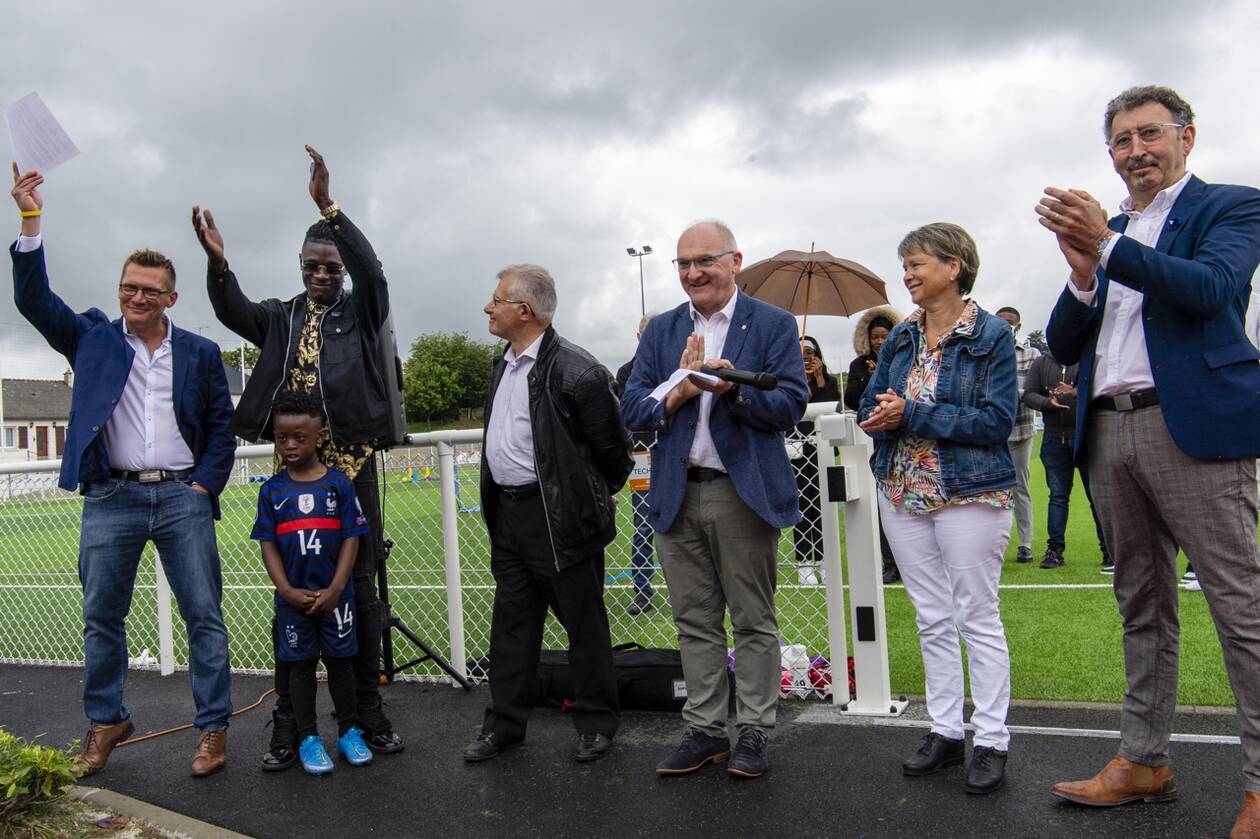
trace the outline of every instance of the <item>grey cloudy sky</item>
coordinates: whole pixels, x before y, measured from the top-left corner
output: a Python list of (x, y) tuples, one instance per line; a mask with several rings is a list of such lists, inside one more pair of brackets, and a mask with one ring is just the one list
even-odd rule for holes
[[(174, 258), (180, 277), (176, 322), (227, 344), (235, 340), (215, 320), (204, 293), (204, 258), (188, 224), (191, 204), (212, 208), (226, 240), (228, 257), (251, 297), (289, 297), (301, 288), (296, 258), (303, 230), (317, 217), (306, 191), (306, 142), (326, 155), (334, 196), (371, 239), (388, 275), (400, 339), (444, 329), (486, 338), (483, 305), (503, 264), (532, 261), (550, 267), (560, 286), (556, 327), (614, 367), (631, 355), (639, 307), (638, 266), (624, 248), (650, 243), (660, 254), (643, 260), (648, 308), (667, 309), (684, 299), (669, 262), (679, 232), (690, 220), (716, 216), (732, 225), (748, 263), (785, 249), (817, 247), (862, 262), (887, 280), (892, 303), (909, 311), (895, 246), (908, 229), (937, 219), (961, 223), (978, 240), (982, 264), (975, 294), (983, 306), (1019, 306), (1028, 330), (1043, 325), (1067, 275), (1051, 236), (1037, 225), (1031, 209), (1045, 185), (1085, 187), (1112, 209), (1124, 194), (1102, 144), (1101, 115), (1106, 100), (1130, 84), (1169, 83), (1195, 106), (1201, 133), (1190, 168), (1209, 181), (1253, 183), (1260, 118), (1245, 91), (1260, 78), (1260, 6), (1246, 2), (1113, 4), (1065, 0), (1057, 4), (784, 2), (498, 3), (350, 2), (28, 3), (6, 12), (8, 39), (0, 58), (0, 97), (6, 104), (37, 90), (84, 153), (47, 176), (44, 231), (54, 288), (75, 308), (117, 309), (113, 288), (123, 256), (138, 246), (156, 247)], [(0, 301), (0, 375), (52, 378), (66, 366), (23, 321), (6, 293)], [(833, 369), (852, 359), (847, 320), (816, 318), (809, 323)]]

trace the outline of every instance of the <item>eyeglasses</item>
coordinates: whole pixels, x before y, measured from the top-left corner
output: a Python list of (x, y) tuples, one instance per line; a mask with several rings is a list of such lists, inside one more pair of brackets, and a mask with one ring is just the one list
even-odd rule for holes
[(161, 295), (170, 293), (170, 290), (158, 289), (139, 286), (129, 283), (123, 283), (118, 286), (120, 298), (128, 300), (133, 298), (138, 293), (142, 294), (145, 301), (152, 302), (156, 301)]
[(491, 300), (489, 304), (492, 307), (496, 307), (504, 303), (516, 305), (525, 305), (528, 309), (529, 304), (525, 301), (521, 300), (514, 300), (492, 296)]
[(1144, 146), (1148, 146), (1158, 141), (1164, 135), (1164, 129), (1169, 127), (1178, 128), (1183, 128), (1185, 124), (1175, 123), (1156, 123), (1143, 126), (1131, 131), (1116, 135), (1106, 143), (1113, 152), (1128, 152), (1133, 146), (1133, 139), (1135, 135), (1141, 141)]
[(735, 250), (728, 250), (717, 254), (700, 256), (693, 259), (676, 259), (672, 260), (679, 273), (686, 273), (694, 266), (702, 270), (712, 267), (720, 258), (735, 253)]
[(344, 272), (344, 266), (336, 263), (320, 263), (309, 261), (303, 263), (301, 267), (304, 274), (315, 276), (322, 272), (331, 277), (336, 277), (341, 276)]

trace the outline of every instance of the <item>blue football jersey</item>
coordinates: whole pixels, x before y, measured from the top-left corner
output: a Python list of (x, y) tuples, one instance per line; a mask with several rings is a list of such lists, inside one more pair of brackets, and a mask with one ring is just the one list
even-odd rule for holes
[[(316, 481), (298, 481), (290, 478), (286, 469), (273, 476), (260, 488), (256, 521), (251, 536), (253, 540), (274, 542), (283, 561), (286, 577), (291, 585), (298, 588), (317, 590), (327, 587), (335, 575), (337, 559), (343, 539), (368, 535), (368, 523), (362, 512), (352, 483), (341, 470), (329, 468), (324, 476)], [(352, 595), (352, 587), (347, 583), (342, 599)], [(277, 605), (284, 600), (276, 595)]]

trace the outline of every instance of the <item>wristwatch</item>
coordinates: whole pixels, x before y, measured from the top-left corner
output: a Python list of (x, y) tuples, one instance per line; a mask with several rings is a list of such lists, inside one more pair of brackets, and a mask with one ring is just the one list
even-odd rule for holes
[(321, 214), (326, 221), (331, 222), (337, 215), (340, 211), (339, 204), (334, 200), (329, 206), (321, 210)]
[(1104, 254), (1107, 244), (1112, 237), (1116, 235), (1114, 231), (1108, 230), (1108, 232), (1099, 239), (1096, 246), (1098, 256), (1100, 257)]

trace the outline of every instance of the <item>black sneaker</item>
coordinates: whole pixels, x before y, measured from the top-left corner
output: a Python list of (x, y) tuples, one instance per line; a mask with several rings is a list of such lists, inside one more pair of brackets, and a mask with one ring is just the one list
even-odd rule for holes
[(673, 753), (656, 767), (656, 773), (664, 775), (679, 775), (693, 772), (710, 762), (716, 764), (726, 761), (731, 755), (730, 743), (726, 737), (712, 736), (694, 727), (689, 729), (680, 745)]
[(1107, 557), (1104, 557), (1101, 567), (1100, 573), (1104, 575), (1113, 576), (1115, 572), (1114, 562)]
[(768, 770), (768, 735), (762, 730), (749, 726), (741, 730), (734, 752), (727, 770), (730, 775), (749, 779), (758, 778)]
[(283, 714), (273, 709), (272, 720), (266, 724), (272, 726), (272, 735), (268, 750), (262, 758), (261, 768), (265, 771), (283, 771), (295, 765), (298, 759), (298, 743), (296, 721), (292, 715)]
[(973, 794), (988, 794), (999, 788), (1002, 784), (1008, 752), (989, 747), (973, 747), (972, 759), (966, 773), (965, 792)]
[(1029, 563), (1033, 561), (1033, 555), (1030, 547), (1021, 546), (1017, 548), (1017, 552), (1015, 560), (1018, 563)]
[(363, 733), (363, 740), (371, 751), (378, 754), (393, 754), (402, 751), (405, 745), (401, 737), (393, 731), (391, 722), (386, 718), (380, 705), (373, 707), (366, 707), (360, 706), (358, 712), (358, 724)]
[(1040, 564), (1040, 568), (1045, 569), (1051, 569), (1064, 566), (1065, 561), (1061, 551), (1048, 547)]
[(634, 596), (631, 604), (627, 608), (627, 613), (632, 616), (638, 616), (654, 608), (652, 601), (652, 594), (640, 592)]
[(885, 560), (883, 565), (882, 574), (882, 582), (887, 585), (894, 584), (902, 579), (895, 561)]
[(913, 755), (901, 765), (903, 774), (909, 776), (921, 776), (933, 773), (945, 768), (963, 764), (965, 759), (965, 740), (948, 738), (935, 732), (929, 732), (923, 739), (919, 747)]

